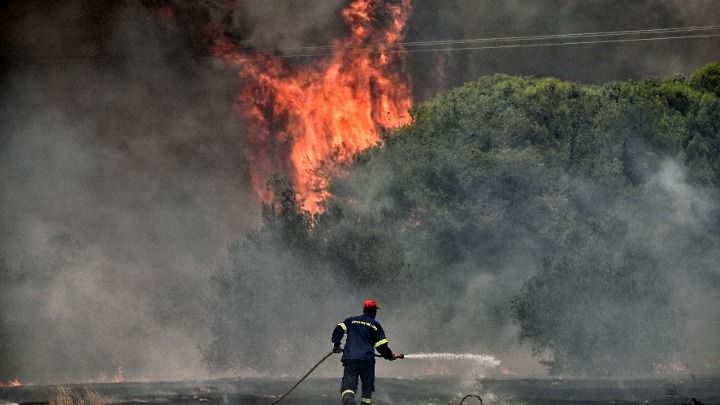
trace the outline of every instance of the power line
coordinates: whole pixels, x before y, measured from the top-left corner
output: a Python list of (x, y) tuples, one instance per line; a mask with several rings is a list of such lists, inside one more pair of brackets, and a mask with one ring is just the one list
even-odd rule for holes
[[(536, 43), (514, 44), (491, 45), (470, 47), (466, 46), (460, 47), (444, 47), (413, 49), (404, 49), (400, 48), (387, 50), (387, 53), (395, 54), (410, 53), (447, 52), (488, 50), (501, 49), (555, 47), (585, 45), (601, 44), (624, 43), (656, 41), (664, 41), (686, 39), (695, 39), (716, 38), (720, 37), (720, 33), (716, 34), (674, 36), (641, 38), (615, 39), (586, 41), (554, 42)], [(314, 53), (283, 55), (276, 55), (272, 57), (280, 58), (298, 58), (324, 56), (332, 56), (330, 51), (325, 53)], [(251, 61), (252, 59), (240, 57), (236, 62)]]
[[(286, 59), (331, 56), (336, 49), (348, 49), (373, 50), (383, 47), (385, 52), (393, 54), (406, 53), (451, 52), (527, 48), (558, 47), (587, 45), (679, 40), (686, 39), (704, 39), (720, 37), (720, 33), (693, 35), (666, 35), (670, 34), (687, 34), (720, 30), (720, 25), (660, 28), (649, 29), (556, 34), (449, 40), (417, 41), (388, 44), (381, 44), (358, 46), (313, 46), (289, 48), (277, 48), (273, 50), (245, 50), (233, 61), (238, 62), (252, 61), (252, 58), (245, 58), (241, 55), (265, 53), (282, 51), (305, 50), (310, 52), (271, 55), (272, 57)], [(58, 55), (52, 56), (18, 58), (14, 61), (10, 60), (10, 64), (37, 65), (60, 65), (89, 64), (95, 61), (110, 60), (123, 60), (134, 61), (147, 60), (151, 58), (141, 58), (88, 55)], [(476, 44), (488, 44), (477, 46), (467, 46)], [(609, 38), (586, 40), (591, 38)], [(311, 52), (319, 49), (323, 52)], [(643, 37), (631, 37), (640, 35)], [(156, 59), (162, 60), (161, 56)], [(665, 36), (655, 36), (665, 34)]]
[(338, 49), (372, 49), (380, 46), (389, 47), (416, 47), (438, 45), (446, 45), (480, 43), (499, 42), (521, 42), (541, 40), (574, 38), (597, 37), (627, 36), (636, 35), (653, 35), (673, 33), (706, 31), (715, 30), (720, 30), (720, 25), (709, 25), (705, 26), (699, 26), (677, 27), (631, 30), (587, 32), (582, 33), (550, 34), (523, 36), (491, 37), (485, 38), (432, 40), (424, 41), (399, 42), (390, 44), (386, 43), (378, 43), (373, 45), (353, 46), (353, 45), (341, 46), (328, 45), (316, 46), (283, 47), (270, 50), (253, 50), (245, 53), (260, 53), (272, 51), (325, 50)]
[(660, 41), (684, 39), (690, 39), (713, 38), (720, 37), (720, 33), (716, 34), (702, 35), (669, 36), (663, 37), (639, 38), (618, 39), (604, 40), (582, 41), (561, 42), (541, 43), (519, 44), (494, 45), (475, 47), (464, 47), (452, 48), (444, 47), (429, 49), (411, 49), (403, 51), (394, 51), (400, 53), (432, 52), (441, 51), (455, 51), (484, 50), (514, 48), (552, 47), (579, 45), (605, 44), (616, 43), (644, 42), (651, 41)]
[(720, 26), (706, 26), (702, 27), (693, 27), (654, 29), (627, 31), (617, 31), (565, 34), (543, 35), (517, 37), (483, 38), (459, 40), (433, 41), (426, 41), (413, 43), (409, 43), (405, 46), (421, 46), (434, 45), (457, 44), (487, 43), (498, 42), (525, 42), (541, 40), (566, 39), (583, 38), (628, 36), (637, 35), (651, 35), (675, 33), (707, 31), (714, 30), (720, 30)]

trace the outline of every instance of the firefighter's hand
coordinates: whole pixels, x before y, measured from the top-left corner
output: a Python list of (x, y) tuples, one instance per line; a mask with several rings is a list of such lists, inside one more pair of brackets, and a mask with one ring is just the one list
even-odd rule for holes
[(391, 354), (390, 356), (384, 358), (389, 361), (393, 361), (397, 358), (395, 354)]
[(343, 351), (342, 347), (338, 346), (334, 346), (332, 352), (335, 353), (342, 353)]

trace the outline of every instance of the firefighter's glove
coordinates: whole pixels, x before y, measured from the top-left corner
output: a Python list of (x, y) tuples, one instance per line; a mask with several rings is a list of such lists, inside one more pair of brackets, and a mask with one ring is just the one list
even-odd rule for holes
[(342, 347), (338, 346), (334, 346), (332, 352), (335, 353), (342, 353), (343, 351)]
[(393, 354), (388, 355), (390, 356), (385, 357), (386, 360), (390, 361), (394, 361), (396, 358), (397, 357)]

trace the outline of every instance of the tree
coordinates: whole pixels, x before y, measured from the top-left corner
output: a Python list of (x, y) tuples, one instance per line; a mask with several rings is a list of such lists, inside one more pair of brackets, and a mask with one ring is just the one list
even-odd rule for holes
[[(694, 195), (717, 195), (719, 178), (720, 101), (712, 89), (713, 66), (690, 77), (651, 78), (593, 86), (550, 78), (487, 76), (413, 107), (411, 124), (386, 134), (385, 143), (357, 155), (348, 173), (332, 178), (325, 212), (314, 216), (304, 211), (289, 182), (277, 176), (268, 180), (276, 198), (264, 206), (262, 228), (250, 233), (230, 251), (230, 265), (218, 275), (218, 315), (216, 359), (273, 363), (272, 358), (256, 359), (254, 332), (290, 353), (295, 349), (279, 338), (274, 325), (296, 322), (303, 314), (266, 314), (261, 318), (245, 316), (274, 303), (289, 303), (319, 289), (328, 303), (346, 300), (349, 291), (370, 291), (396, 310), (416, 310), (416, 304), (433, 310), (415, 326), (412, 339), (424, 350), (442, 349), (449, 340), (457, 348), (504, 348), (512, 321), (518, 323), (521, 339), (531, 344), (554, 375), (611, 376), (619, 370), (645, 374), (681, 350), (682, 311), (667, 298), (678, 294), (671, 280), (691, 274), (707, 279), (707, 264), (716, 262), (712, 253), (720, 242), (716, 230), (718, 200), (700, 198), (687, 202)], [(679, 198), (692, 222), (668, 230), (668, 219), (678, 214), (672, 198)], [(679, 180), (665, 177), (668, 161), (688, 175)], [(323, 276), (330, 275), (343, 294), (333, 294)], [(298, 286), (288, 298), (284, 285)]]

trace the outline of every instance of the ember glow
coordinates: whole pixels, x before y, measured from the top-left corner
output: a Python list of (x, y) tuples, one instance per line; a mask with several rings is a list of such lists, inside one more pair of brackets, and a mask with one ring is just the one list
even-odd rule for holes
[(406, 57), (399, 42), (404, 38), (404, 28), (411, 8), (410, 1), (354, 0), (341, 14), (349, 32), (347, 37), (335, 40), (329, 48), (301, 67), (289, 67), (282, 59), (254, 51), (244, 50), (222, 36), (216, 42), (215, 53), (238, 67), (242, 81), (238, 104), (242, 112), (251, 122), (251, 140), (246, 144), (254, 189), (264, 198), (268, 198), (264, 180), (273, 172), (283, 173), (291, 178), (300, 199), (304, 200), (304, 208), (314, 213), (322, 210), (322, 200), (328, 196), (328, 175), (335, 173), (351, 160), (355, 154), (381, 142), (381, 134), (384, 130), (410, 123), (409, 109), (412, 105), (411, 87), (406, 68)]
[(671, 361), (673, 362), (665, 363), (655, 364), (655, 370), (657, 374), (680, 373), (687, 372), (688, 370), (687, 366), (683, 363), (679, 361)]
[(23, 385), (19, 379), (11, 379), (4, 384), (0, 383), (0, 387), (12, 387), (12, 388), (16, 387), (20, 387)]
[(111, 376), (105, 373), (100, 373), (96, 380), (92, 382), (103, 383), (122, 383), (126, 382), (125, 371), (122, 366), (118, 366), (115, 370), (113, 375)]

